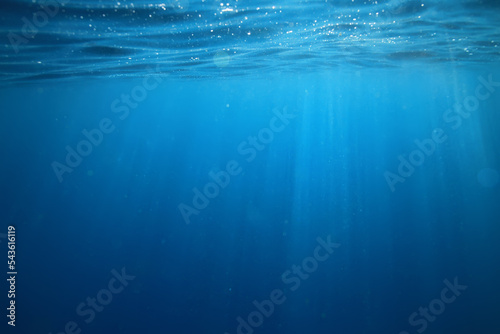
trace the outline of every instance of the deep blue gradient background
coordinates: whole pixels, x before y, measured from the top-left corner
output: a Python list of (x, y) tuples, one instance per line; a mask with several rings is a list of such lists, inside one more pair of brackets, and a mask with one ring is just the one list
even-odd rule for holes
[[(478, 173), (486, 167), (499, 171), (500, 87), (455, 131), (441, 118), (445, 110), (473, 94), (480, 75), (500, 81), (498, 66), (461, 67), (443, 64), (430, 67), (410, 66), (397, 69), (350, 69), (308, 74), (285, 74), (268, 78), (186, 80), (167, 77), (124, 121), (111, 111), (111, 102), (141, 83), (141, 79), (82, 80), (63, 84), (53, 81), (8, 87), (0, 89), (1, 183), (1, 234), (9, 224), (17, 227), (17, 325), (13, 333), (60, 333), (68, 321), (76, 321), (84, 333), (236, 333), (238, 315), (245, 318), (255, 309), (251, 302), (267, 299), (273, 289), (283, 289), (287, 299), (254, 333), (398, 333), (403, 330), (418, 333), (408, 322), (409, 315), (439, 296), (445, 279), (469, 286), (427, 329), (425, 333), (498, 333), (500, 271), (498, 267), (500, 186), (484, 187), (477, 179)], [(109, 117), (117, 128), (60, 183), (50, 165), (54, 160), (64, 163), (66, 144), (74, 148), (83, 137), (81, 130), (95, 128), (103, 117)], [(397, 171), (399, 154), (408, 154), (416, 148), (413, 140), (429, 138), (434, 128), (442, 128), (448, 137), (413, 175), (391, 192), (384, 178), (385, 170)], [(187, 225), (177, 207), (181, 203), (191, 204), (194, 186), (200, 189), (210, 180), (208, 172), (222, 170), (230, 159), (238, 161), (243, 171)], [(342, 245), (293, 293), (280, 277), (284, 272), (313, 253), (317, 237), (328, 237)], [(77, 305), (107, 286), (113, 269), (123, 269), (135, 278), (89, 325), (75, 312)], [(286, 108), (297, 116), (250, 163), (237, 151), (239, 144), (269, 125), (274, 110)], [(0, 246), (6, 258), (6, 244), (4, 239)], [(1, 291), (8, 290), (4, 279)]]

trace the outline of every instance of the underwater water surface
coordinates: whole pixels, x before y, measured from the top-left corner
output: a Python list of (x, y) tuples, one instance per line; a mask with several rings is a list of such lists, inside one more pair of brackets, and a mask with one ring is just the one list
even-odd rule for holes
[(500, 4), (496, 1), (401, 1), (266, 1), (137, 1), (5, 0), (0, 3), (0, 214), (0, 255), (4, 260), (1, 304), (4, 311), (1, 333), (88, 333), (351, 334), (390, 333), (398, 334), (499, 333), (500, 231)]

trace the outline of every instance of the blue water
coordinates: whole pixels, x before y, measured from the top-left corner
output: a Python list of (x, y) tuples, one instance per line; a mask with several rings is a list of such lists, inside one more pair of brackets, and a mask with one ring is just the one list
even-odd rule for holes
[[(259, 1), (70, 1), (3, 0), (0, 5), (0, 224), (2, 325), (1, 333), (71, 333), (350, 334), (387, 333), (400, 334), (499, 333), (500, 175), (500, 19), (500, 4), (496, 1)], [(15, 227), (16, 297), (9, 297), (8, 238), (8, 226)], [(15, 321), (6, 317), (12, 299), (15, 303)]]

